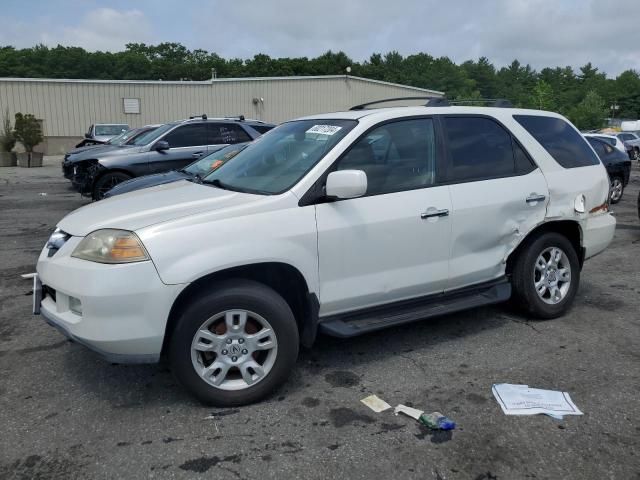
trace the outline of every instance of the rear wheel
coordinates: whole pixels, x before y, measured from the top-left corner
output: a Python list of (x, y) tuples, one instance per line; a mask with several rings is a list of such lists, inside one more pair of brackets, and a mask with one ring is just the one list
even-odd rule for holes
[(610, 196), (611, 203), (614, 204), (618, 203), (621, 199), (623, 195), (624, 191), (624, 184), (622, 178), (616, 176), (611, 179)]
[(131, 176), (122, 172), (114, 172), (110, 173), (107, 173), (98, 178), (98, 179), (95, 183), (92, 196), (94, 200), (101, 200), (104, 196), (110, 189), (123, 182), (132, 178)]
[(631, 156), (632, 160), (636, 160), (640, 161), (640, 149), (636, 147), (634, 147), (631, 152)]
[(580, 270), (578, 256), (572, 244), (565, 236), (552, 232), (538, 235), (527, 242), (519, 254), (514, 266), (512, 277), (512, 285), (514, 289), (514, 304), (529, 314), (540, 319), (551, 319), (562, 315), (570, 308), (578, 288), (580, 276)]
[(286, 380), (294, 366), (298, 353), (299, 340), (296, 322), (289, 306), (283, 298), (267, 286), (253, 281), (235, 280), (219, 284), (208, 293), (198, 298), (182, 312), (170, 341), (169, 360), (175, 376), (187, 389), (203, 402), (219, 406), (236, 406), (255, 402), (265, 397)]

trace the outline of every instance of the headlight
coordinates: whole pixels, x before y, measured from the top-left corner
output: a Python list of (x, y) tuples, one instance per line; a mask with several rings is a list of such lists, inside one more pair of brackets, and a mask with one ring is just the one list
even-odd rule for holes
[(101, 229), (93, 232), (86, 236), (78, 245), (72, 254), (73, 257), (95, 262), (114, 264), (145, 261), (150, 259), (145, 249), (140, 240), (135, 233), (123, 230), (107, 229)]

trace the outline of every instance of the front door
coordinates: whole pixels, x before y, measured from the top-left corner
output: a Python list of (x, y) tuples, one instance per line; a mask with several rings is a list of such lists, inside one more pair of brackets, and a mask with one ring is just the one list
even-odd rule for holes
[(191, 163), (207, 153), (211, 135), (210, 131), (206, 123), (202, 122), (183, 125), (176, 128), (160, 139), (169, 142), (170, 149), (161, 151), (151, 150), (149, 153), (148, 169), (150, 173), (156, 173), (163, 172), (175, 169), (180, 169)]
[(324, 316), (440, 292), (447, 286), (449, 243), (451, 224), (448, 214), (451, 208), (448, 187), (436, 185), (436, 140), (433, 121), (429, 118), (418, 118), (386, 123), (371, 130), (360, 139), (337, 162), (335, 168), (339, 170), (362, 170), (367, 174), (368, 186), (365, 197), (315, 205), (318, 234), (319, 268), (321, 309), (319, 314)]

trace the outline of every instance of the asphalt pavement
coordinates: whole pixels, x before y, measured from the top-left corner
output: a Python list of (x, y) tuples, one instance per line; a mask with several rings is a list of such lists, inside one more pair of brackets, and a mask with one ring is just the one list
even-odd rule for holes
[[(637, 164), (621, 203), (613, 208), (619, 221), (614, 242), (605, 252), (586, 263), (573, 309), (564, 318), (543, 322), (531, 321), (503, 306), (482, 308), (347, 340), (321, 337), (312, 349), (302, 351), (292, 377), (277, 393), (262, 403), (240, 408), (218, 409), (200, 405), (179, 386), (165, 367), (157, 365), (127, 366), (109, 364), (77, 344), (71, 343), (31, 312), (31, 285), (19, 275), (33, 272), (38, 254), (58, 221), (68, 212), (89, 202), (70, 189), (55, 158), (39, 169), (0, 168), (0, 478), (164, 478), (285, 479), (289, 478), (398, 479), (640, 479), (640, 224), (636, 208), (640, 177)], [(546, 416), (521, 417), (505, 416), (491, 394), (491, 385), (504, 382), (567, 391), (584, 415), (558, 421)], [(429, 411), (438, 410), (458, 422), (454, 432), (434, 433), (409, 418), (371, 411), (359, 400), (374, 393), (393, 405), (401, 403)]]

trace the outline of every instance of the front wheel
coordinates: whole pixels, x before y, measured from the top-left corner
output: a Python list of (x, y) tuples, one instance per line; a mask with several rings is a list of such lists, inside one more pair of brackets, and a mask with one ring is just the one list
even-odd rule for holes
[(578, 256), (571, 242), (561, 234), (551, 232), (542, 234), (533, 238), (524, 245), (515, 263), (512, 276), (512, 285), (514, 289), (514, 300), (517, 306), (532, 316), (542, 319), (549, 319), (561, 316), (570, 308), (578, 288), (580, 277), (580, 270)]
[(217, 285), (208, 293), (196, 298), (182, 313), (170, 340), (169, 361), (174, 374), (181, 383), (199, 399), (205, 403), (222, 407), (243, 405), (260, 400), (269, 394), (287, 379), (296, 362), (299, 344), (298, 330), (293, 313), (285, 300), (272, 289), (262, 284), (246, 280), (234, 280)]
[(107, 173), (98, 178), (98, 179), (95, 183), (92, 194), (93, 200), (99, 200), (103, 199), (105, 195), (110, 189), (123, 182), (132, 178), (131, 176), (122, 172), (113, 172), (111, 173)]
[(621, 199), (623, 195), (624, 191), (624, 185), (623, 180), (619, 177), (613, 177), (611, 181), (610, 194), (610, 199), (612, 204), (618, 203)]

